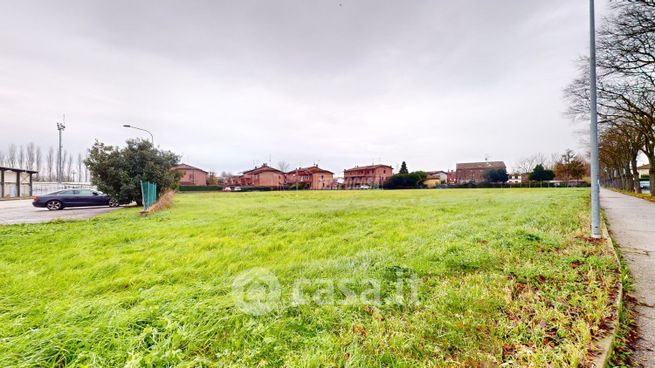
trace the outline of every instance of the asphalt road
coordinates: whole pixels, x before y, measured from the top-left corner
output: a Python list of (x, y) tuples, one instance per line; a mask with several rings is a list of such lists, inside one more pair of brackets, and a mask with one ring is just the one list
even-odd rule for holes
[(115, 208), (104, 207), (88, 207), (68, 208), (58, 211), (50, 211), (45, 208), (37, 208), (32, 206), (32, 199), (27, 200), (14, 200), (0, 201), (0, 225), (34, 223), (48, 222), (54, 219), (84, 219), (96, 216), (100, 214), (115, 210)]
[(650, 367), (655, 367), (655, 203), (605, 189), (601, 189), (601, 203), (607, 217), (608, 225), (614, 240), (618, 243), (622, 254), (627, 263), (634, 280), (634, 290), (632, 294), (636, 301), (633, 307), (636, 312), (635, 318), (639, 329), (639, 337), (635, 349), (635, 366)]

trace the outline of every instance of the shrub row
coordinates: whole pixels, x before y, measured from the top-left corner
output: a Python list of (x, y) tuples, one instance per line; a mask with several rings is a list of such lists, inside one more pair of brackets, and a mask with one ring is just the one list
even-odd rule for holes
[(220, 186), (182, 186), (182, 185), (178, 187), (179, 191), (183, 192), (190, 191), (188, 192), (197, 191), (222, 191), (224, 187)]

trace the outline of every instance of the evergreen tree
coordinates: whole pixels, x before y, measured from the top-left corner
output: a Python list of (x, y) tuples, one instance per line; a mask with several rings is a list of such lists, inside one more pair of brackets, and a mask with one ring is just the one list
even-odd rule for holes
[(544, 169), (543, 165), (540, 164), (535, 166), (534, 170), (530, 173), (529, 178), (529, 180), (534, 181), (544, 181), (553, 180), (555, 176), (555, 174), (552, 170), (548, 170)]
[(401, 167), (399, 171), (399, 174), (408, 174), (409, 172), (407, 168), (406, 162), (404, 160), (401, 165)]
[(509, 177), (507, 173), (506, 169), (502, 168), (503, 169), (496, 169), (488, 170), (485, 174), (485, 180), (489, 183), (504, 183), (508, 181)]

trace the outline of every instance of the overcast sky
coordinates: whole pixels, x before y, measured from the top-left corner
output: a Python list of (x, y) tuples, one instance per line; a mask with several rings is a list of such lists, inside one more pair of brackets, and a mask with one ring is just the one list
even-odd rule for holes
[[(576, 127), (563, 114), (567, 108), (561, 91), (577, 73), (575, 61), (588, 52), (588, 1), (578, 0), (470, 0), (382, 1), (378, 0), (164, 1), (107, 0), (56, 1), (0, 0), (0, 150), (32, 141), (44, 147), (57, 145), (56, 122), (66, 113), (65, 148), (75, 153), (85, 150), (96, 140), (119, 145), (127, 138), (148, 136), (121, 126), (127, 122), (152, 130), (157, 145), (183, 155), (183, 162), (210, 170), (240, 172), (255, 163), (286, 161), (292, 166), (318, 164), (337, 173), (350, 166), (382, 162), (396, 166), (404, 159), (411, 170), (447, 170), (464, 161), (504, 160), (509, 166), (522, 157), (537, 152), (549, 153), (571, 148), (582, 150)], [(606, 0), (598, 0), (599, 19), (606, 10)]]

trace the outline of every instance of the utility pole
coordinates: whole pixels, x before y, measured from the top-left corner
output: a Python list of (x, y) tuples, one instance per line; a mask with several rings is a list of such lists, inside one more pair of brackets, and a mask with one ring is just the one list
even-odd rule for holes
[(591, 234), (593, 238), (601, 238), (600, 225), (600, 211), (599, 188), (599, 158), (598, 135), (597, 106), (597, 85), (596, 62), (595, 20), (595, 7), (594, 0), (590, 0), (590, 83), (591, 105), (590, 139), (591, 149), (591, 207), (592, 211), (591, 218), (592, 222), (591, 227)]
[(65, 114), (63, 114), (61, 123), (57, 123), (57, 126), (59, 138), (59, 145), (57, 161), (57, 179), (58, 183), (61, 183), (63, 178), (63, 172), (62, 151), (63, 147), (62, 142), (62, 133), (65, 128)]

